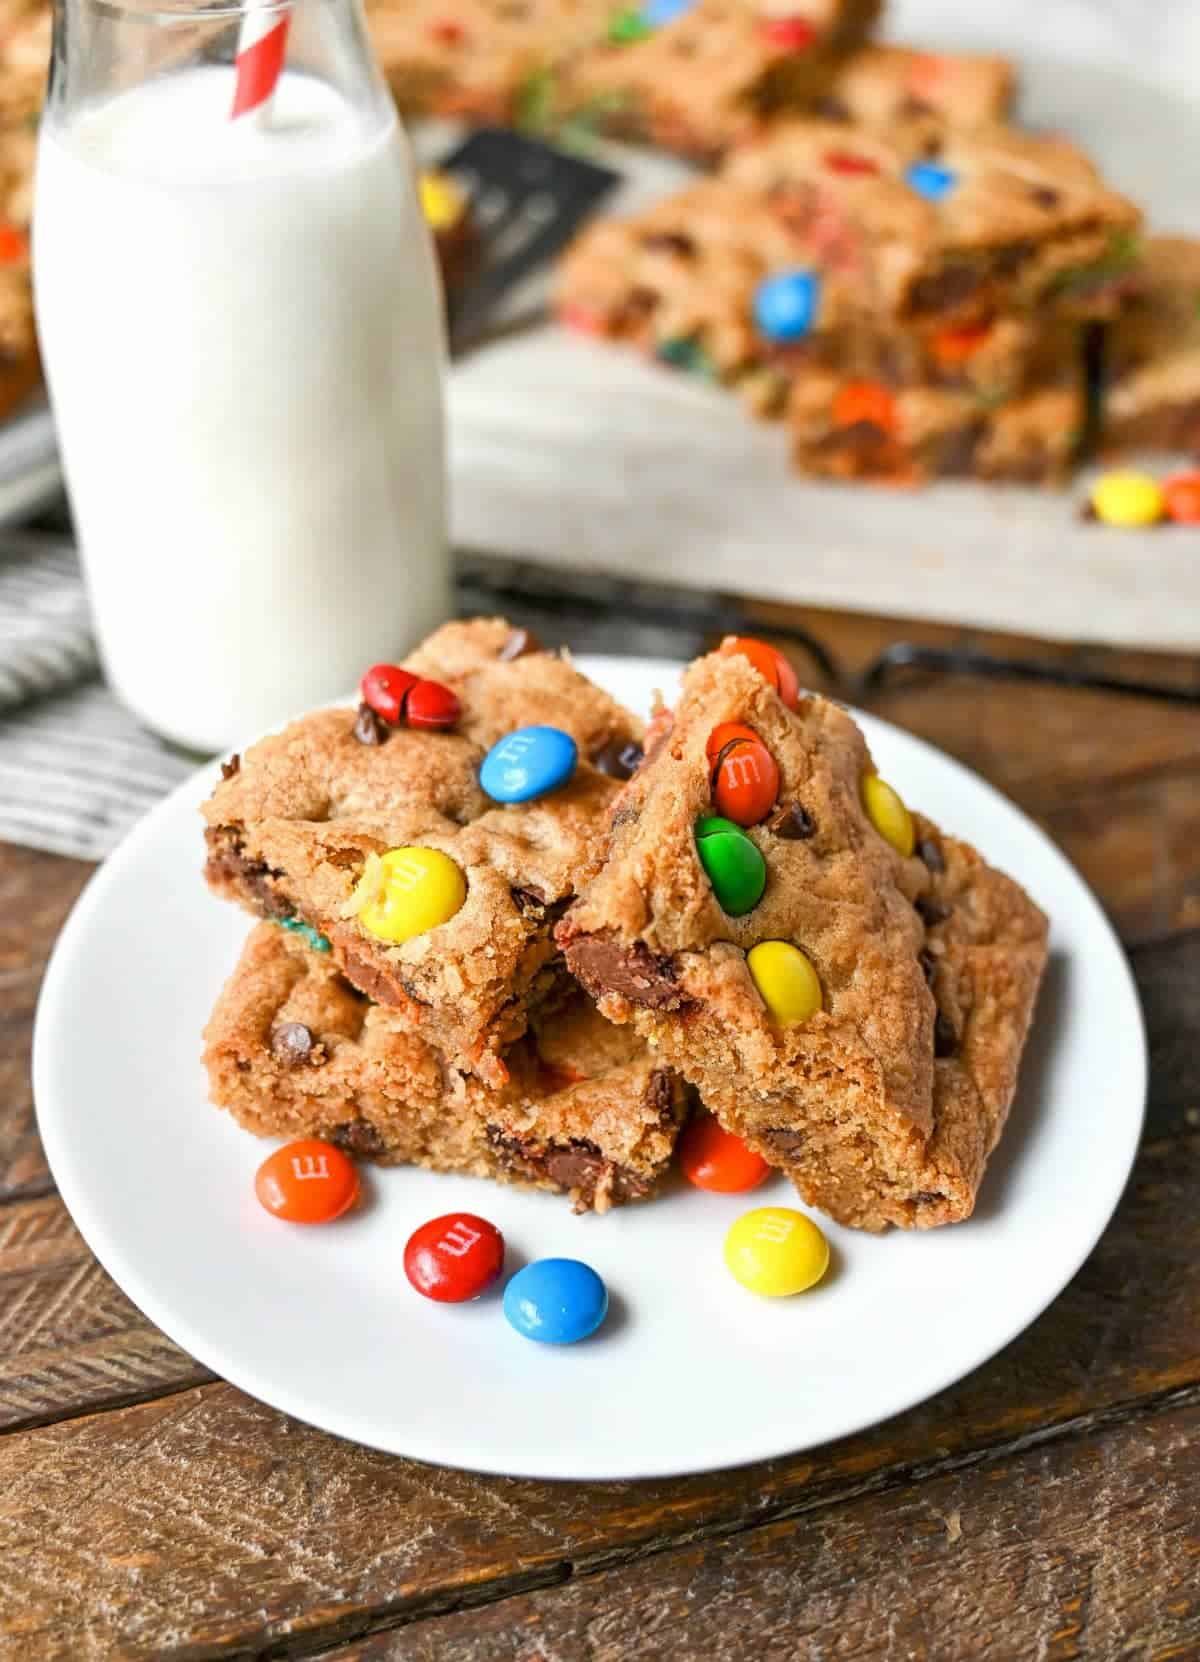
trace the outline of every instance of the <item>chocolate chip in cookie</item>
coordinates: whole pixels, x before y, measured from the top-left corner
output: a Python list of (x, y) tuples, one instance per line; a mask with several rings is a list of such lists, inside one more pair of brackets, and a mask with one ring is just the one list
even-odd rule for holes
[(955, 1055), (959, 1046), (959, 1035), (952, 1022), (940, 1009), (936, 1017), (934, 1027), (934, 1055), (941, 1060)]
[(927, 896), (920, 896), (915, 903), (915, 909), (928, 929), (946, 921), (951, 915), (953, 908), (949, 905)]
[(945, 860), (941, 847), (937, 841), (931, 838), (924, 838), (918, 842), (915, 851), (930, 872), (939, 874), (945, 871)]
[(613, 739), (604, 745), (591, 756), (591, 763), (598, 771), (618, 780), (629, 780), (641, 764), (644, 754), (642, 747), (635, 742)]
[(783, 840), (807, 840), (813, 837), (816, 831), (815, 821), (805, 808), (798, 801), (793, 801), (780, 807), (777, 811), (767, 822), (767, 829)]
[(287, 1022), (278, 1025), (271, 1031), (270, 1042), (272, 1054), (281, 1062), (294, 1067), (313, 1061), (317, 1045), (312, 1031), (304, 1024), (297, 1022)]
[(375, 747), (385, 742), (388, 735), (386, 726), (374, 710), (364, 703), (359, 706), (353, 729), (353, 736), (362, 744)]
[(514, 628), (501, 647), (498, 656), (500, 661), (509, 662), (524, 656), (544, 650), (542, 644), (534, 632), (523, 628)]

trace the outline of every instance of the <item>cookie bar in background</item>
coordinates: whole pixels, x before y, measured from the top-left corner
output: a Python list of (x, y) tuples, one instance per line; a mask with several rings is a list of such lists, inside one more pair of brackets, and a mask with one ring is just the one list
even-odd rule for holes
[(462, 117), (502, 125), (538, 125), (538, 113), (558, 63), (604, 36), (612, 6), (608, 0), (367, 0), (367, 16), (374, 49), (400, 109), (408, 114)]
[(878, 778), (862, 733), (844, 710), (826, 699), (801, 695), (770, 649), (752, 645), (775, 685), (737, 650), (709, 655), (689, 669), (670, 732), (620, 793), (606, 860), (556, 930), (569, 966), (609, 1019), (634, 1023), (664, 1062), (682, 1072), (725, 1125), (793, 1179), (805, 1200), (857, 1228), (928, 1227), (969, 1216), (985, 1163), (1006, 1121), (1046, 953), (1046, 920), (1015, 883), (988, 868), (973, 851), (908, 813), (899, 796)]
[(1087, 398), (1078, 372), (1064, 384), (1023, 394), (995, 407), (987, 407), (971, 394), (924, 387), (891, 389), (876, 381), (857, 381), (815, 372), (794, 379), (786, 412), (798, 471), (825, 478), (870, 480), (893, 484), (919, 484), (938, 477), (970, 477), (997, 482), (1044, 484), (1061, 483), (1077, 457), (1085, 430)]
[(541, 1016), (508, 1056), (509, 1083), (495, 1092), (451, 1069), (395, 1014), (362, 998), (325, 956), (272, 924), (260, 924), (251, 934), (206, 1027), (204, 1057), (213, 1102), (258, 1136), (325, 1138), (358, 1158), (495, 1178), (571, 1195), (576, 1211), (599, 1210), (649, 1195), (669, 1162), (686, 1107), (683, 1082), (657, 1061), (631, 1028), (614, 1028), (577, 990), (566, 1002)]
[[(502, 1053), (525, 1031), (530, 1010), (555, 993), (562, 976), (551, 937), (552, 925), (597, 857), (608, 807), (639, 748), (641, 724), (567, 663), (500, 619), (444, 626), (407, 660), (411, 674), (437, 682), (457, 703), (454, 732), (385, 724), (369, 709), (319, 711), (264, 739), (235, 761), (206, 804), (207, 879), (214, 891), (258, 915), (287, 922), (323, 943), (347, 978), (374, 1001), (405, 1013), (415, 1032), (437, 1046), (451, 1063), (498, 1086), (507, 1078)], [(487, 796), (478, 779), (484, 756), (498, 741), (526, 726), (553, 728), (578, 757), (557, 788), (528, 801), (501, 804)]]
[(828, 92), (816, 102), (810, 113), (821, 118), (886, 129), (917, 119), (932, 118), (951, 127), (970, 129), (1003, 120), (1010, 111), (1017, 86), (1012, 62), (995, 54), (937, 53), (883, 44), (865, 46), (849, 55), (835, 73)]
[[(556, 293), (559, 318), (576, 330), (629, 344), (662, 363), (737, 387), (757, 414), (781, 414), (793, 379), (820, 370), (895, 387), (920, 386), (974, 394), (991, 406), (1033, 385), (1077, 378), (1080, 351), (1076, 324), (1037, 325), (1028, 317), (995, 317), (921, 329), (877, 326), (851, 250), (829, 225), (796, 220), (789, 197), (781, 199), (719, 177), (700, 182), (635, 215), (598, 220), (581, 233), (560, 263)], [(827, 151), (831, 163), (854, 161), (852, 135), (842, 135)]]
[(1200, 456), (1200, 240), (1163, 236), (1146, 241), (1136, 286), (1106, 336), (1102, 399), (1102, 434), (1105, 448), (1115, 453), (1138, 449), (1185, 451)]
[(774, 111), (800, 108), (824, 94), (845, 52), (861, 44), (878, 16), (881, 0), (790, 0), (783, 6), (748, 0), (637, 0), (611, 10), (606, 29), (588, 49), (563, 61), (552, 93), (559, 109), (577, 118), (590, 118), (599, 130), (684, 154), (702, 161), (713, 161)]
[(927, 122), (912, 122), (886, 134), (827, 122), (787, 120), (727, 158), (722, 174), (728, 181), (769, 197), (802, 237), (818, 237), (845, 278), (854, 281), (877, 328), (960, 326), (1012, 314), (1036, 319), (1113, 316), (1133, 274), (1140, 214), (1135, 205), (1108, 188), (1088, 158), (1067, 142), (996, 126), (965, 134), (951, 129), (931, 133)]

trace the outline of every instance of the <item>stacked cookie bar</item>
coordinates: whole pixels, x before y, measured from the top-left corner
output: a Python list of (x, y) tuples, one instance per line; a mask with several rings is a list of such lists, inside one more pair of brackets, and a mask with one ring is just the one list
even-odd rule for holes
[(735, 388), (757, 413), (788, 421), (797, 465), (806, 473), (911, 482), (946, 473), (1038, 481), (1061, 476), (1086, 425), (1080, 325), (1114, 316), (1130, 279), (1138, 210), (1106, 186), (1088, 160), (1067, 143), (985, 123), (962, 132), (917, 114), (888, 130), (812, 119), (777, 122), (729, 156), (719, 174), (631, 219), (598, 223), (584, 233), (562, 263), (559, 288), (560, 315), (574, 326), (605, 337), (629, 340), (663, 362), (717, 378)]
[[(579, 1208), (600, 1208), (648, 1193), (669, 1157), (684, 1112), (684, 1086), (640, 1043), (612, 1033), (570, 980), (552, 938), (553, 926), (598, 855), (609, 805), (639, 754), (640, 724), (570, 665), (498, 619), (446, 625), (407, 660), (407, 671), (439, 686), (457, 708), (453, 731), (386, 724), (370, 709), (317, 712), (263, 740), (230, 766), (205, 808), (208, 884), (267, 922), (253, 934), (208, 1028), (206, 1058), (215, 1099), (254, 1130), (318, 1133), (371, 1158), (502, 1176), (569, 1192)], [(579, 759), (556, 791), (523, 803), (498, 804), (479, 785), (480, 764), (498, 740), (534, 724), (569, 737)], [(412, 929), (394, 926), (413, 905), (423, 908)]]
[[(860, 731), (841, 706), (770, 684), (738, 649), (702, 658), (688, 671), (670, 730), (614, 802), (608, 855), (556, 930), (569, 965), (611, 1020), (630, 1023), (695, 1086), (722, 1123), (793, 1180), (805, 1200), (846, 1224), (867, 1229), (936, 1226), (970, 1215), (987, 1158), (1003, 1130), (1046, 956), (1046, 919), (1014, 882), (988, 867), (975, 851), (909, 810), (877, 773)], [(738, 745), (759, 747), (759, 768), (774, 769), (776, 801), (732, 793), (750, 811), (723, 818), (719, 778), (714, 815), (714, 752), (728, 761)]]
[[(214, 1101), (257, 1135), (323, 1137), (361, 1158), (476, 1174), (569, 1194), (580, 1211), (649, 1197), (668, 1166), (687, 1110), (699, 1098), (814, 1205), (857, 1228), (929, 1227), (967, 1217), (1007, 1114), (1046, 952), (1046, 920), (1014, 883), (917, 815), (876, 776), (861, 733), (840, 706), (799, 693), (787, 664), (762, 643), (734, 641), (692, 666), (673, 716), (659, 715), (645, 756), (638, 722), (563, 660), (497, 619), (445, 626), (407, 660), (408, 677), (432, 678), (458, 702), (454, 729), (428, 730), (343, 709), (316, 713), (265, 739), (232, 764), (205, 807), (209, 885), (260, 918), (207, 1026), (205, 1056)], [(531, 751), (514, 734), (555, 732), (575, 748), (572, 768), (495, 800), (495, 756), (524, 779)]]

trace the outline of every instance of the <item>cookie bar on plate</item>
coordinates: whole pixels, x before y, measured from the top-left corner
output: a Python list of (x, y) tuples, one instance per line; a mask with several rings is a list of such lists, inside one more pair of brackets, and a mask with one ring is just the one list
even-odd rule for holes
[(577, 989), (563, 1004), (540, 1013), (507, 1058), (510, 1081), (496, 1092), (446, 1066), (397, 1013), (369, 1002), (348, 983), (330, 959), (272, 924), (259, 924), (252, 932), (206, 1028), (204, 1056), (213, 1101), (258, 1136), (321, 1137), (359, 1157), (385, 1164), (411, 1164), (516, 1182), (571, 1195), (576, 1210), (598, 1210), (647, 1196), (667, 1166), (685, 1110), (685, 1087), (629, 1028), (614, 1028)]
[(865, 46), (849, 55), (835, 73), (829, 90), (816, 104), (812, 113), (823, 118), (888, 129), (899, 123), (931, 117), (952, 127), (971, 128), (1002, 120), (1008, 113), (1016, 89), (1013, 66), (1006, 58), (988, 54), (931, 52), (883, 44)]
[(884, 133), (819, 121), (786, 120), (729, 157), (722, 172), (730, 181), (774, 198), (801, 234), (817, 235), (837, 253), (878, 325), (961, 325), (1013, 312), (1038, 316), (1104, 317), (1114, 315), (1135, 261), (1138, 208), (1108, 187), (1087, 157), (1065, 141), (995, 126), (971, 131), (931, 131), (927, 122), (914, 121)]
[(664, 1062), (684, 1074), (725, 1125), (789, 1175), (807, 1201), (858, 1228), (931, 1227), (969, 1216), (985, 1164), (1006, 1119), (1046, 954), (1046, 919), (1014, 882), (992, 870), (968, 847), (917, 819), (876, 775), (863, 735), (845, 710), (825, 699), (791, 694), (793, 709), (739, 652), (723, 651), (700, 660), (688, 672), (669, 736), (655, 748), (615, 802), (608, 857), (557, 928), (570, 968), (611, 1020), (633, 1022)]
[(603, 130), (711, 162), (751, 132), (764, 117), (779, 109), (795, 109), (824, 93), (843, 54), (863, 41), (879, 13), (880, 0), (789, 0), (781, 6), (753, 0), (649, 0), (612, 11), (607, 30), (590, 48), (563, 62), (554, 90), (560, 109), (587, 115)]
[(1200, 240), (1162, 236), (1146, 241), (1136, 287), (1108, 333), (1103, 412), (1104, 443), (1115, 451), (1132, 449), (1181, 450), (1200, 455)]
[[(384, 726), (370, 711), (334, 710), (315, 713), (260, 741), (233, 763), (205, 806), (208, 881), (215, 891), (261, 916), (283, 920), (323, 942), (348, 980), (376, 1002), (404, 1012), (416, 1031), (438, 1047), (450, 1062), (498, 1086), (508, 1075), (501, 1055), (525, 1029), (530, 1008), (552, 993), (561, 977), (551, 936), (552, 925), (596, 857), (607, 808), (639, 752), (640, 723), (572, 667), (499, 619), (443, 627), (406, 661), (412, 673), (440, 682), (457, 696), (459, 711), (455, 732)], [(527, 725), (552, 726), (575, 742), (579, 761), (560, 788), (528, 802), (501, 805), (487, 797), (477, 778), (484, 755), (499, 740)], [(413, 894), (423, 896), (415, 933), (407, 927)]]

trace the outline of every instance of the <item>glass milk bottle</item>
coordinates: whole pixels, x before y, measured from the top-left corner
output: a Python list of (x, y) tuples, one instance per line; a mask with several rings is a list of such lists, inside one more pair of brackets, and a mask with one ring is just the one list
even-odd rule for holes
[(53, 60), (38, 155), (34, 240), (35, 295), (43, 356), (102, 657), (114, 690), (154, 730), (191, 748), (217, 749), (353, 688), (366, 665), (396, 656), (449, 612), (444, 510), (441, 311), (432, 248), (418, 204), (407, 147), (367, 42), (359, 0), (295, 0), (294, 5), (179, 7), (166, 0), (56, 0)]

